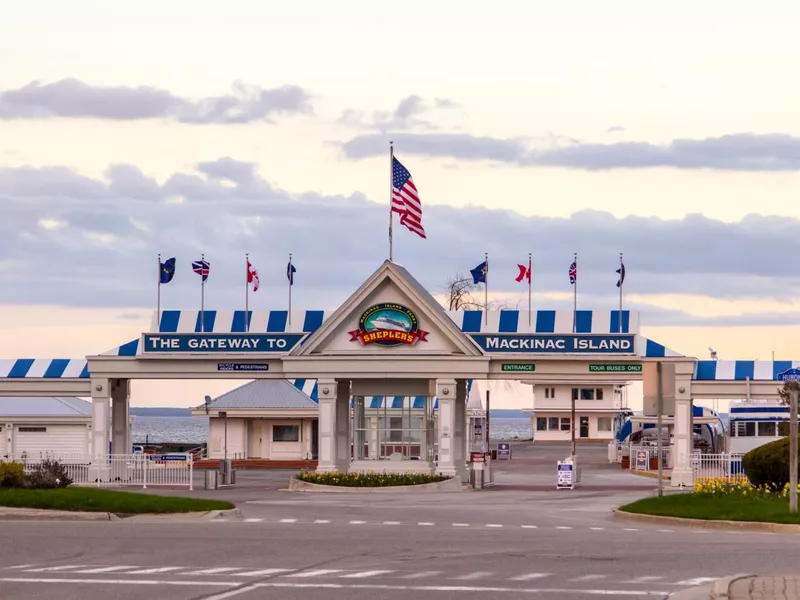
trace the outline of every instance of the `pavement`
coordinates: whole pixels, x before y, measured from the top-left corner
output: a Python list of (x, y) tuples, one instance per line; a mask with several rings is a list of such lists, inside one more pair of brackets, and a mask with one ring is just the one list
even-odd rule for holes
[[(513, 461), (497, 463), (496, 486), (478, 491), (385, 494), (298, 494), (284, 491), (290, 472), (239, 472), (236, 486), (223, 490), (195, 490), (191, 495), (235, 501), (239, 513), (210, 519), (183, 519), (91, 521), (2, 521), (0, 531), (0, 599), (69, 600), (171, 598), (178, 600), (261, 600), (265, 599), (354, 600), (447, 599), (524, 598), (577, 600), (601, 596), (616, 598), (692, 598), (677, 593), (701, 594), (695, 598), (708, 598), (717, 580), (738, 573), (791, 573), (800, 560), (800, 546), (795, 534), (740, 531), (711, 531), (702, 528), (621, 522), (612, 517), (615, 507), (653, 493), (657, 482), (626, 473), (605, 461), (605, 447), (579, 447), (584, 480), (576, 490), (555, 490), (555, 461), (569, 449), (534, 445), (515, 447)], [(187, 495), (185, 489), (159, 492)], [(771, 598), (739, 595), (735, 598)]]

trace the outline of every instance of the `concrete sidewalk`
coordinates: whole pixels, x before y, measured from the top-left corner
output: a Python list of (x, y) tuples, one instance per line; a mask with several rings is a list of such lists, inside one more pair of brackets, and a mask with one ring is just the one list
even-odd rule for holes
[(800, 600), (800, 575), (737, 575), (718, 580), (713, 585), (694, 588), (677, 592), (669, 596), (672, 600), (780, 600)]

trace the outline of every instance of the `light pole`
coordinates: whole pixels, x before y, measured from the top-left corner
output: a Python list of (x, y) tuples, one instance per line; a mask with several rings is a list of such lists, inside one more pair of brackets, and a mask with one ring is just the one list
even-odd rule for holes
[(798, 467), (797, 463), (798, 457), (798, 394), (797, 383), (793, 381), (791, 385), (790, 394), (790, 442), (789, 446), (790, 458), (790, 489), (789, 493), (790, 509), (791, 514), (798, 512), (798, 497), (797, 493), (798, 479)]

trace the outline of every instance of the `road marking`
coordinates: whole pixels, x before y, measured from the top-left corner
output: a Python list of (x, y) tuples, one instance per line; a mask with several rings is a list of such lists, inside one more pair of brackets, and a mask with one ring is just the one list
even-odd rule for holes
[(605, 530), (605, 528), (603, 527), (590, 527), (591, 530), (600, 531)]
[(274, 568), (272, 569), (266, 569), (251, 571), (244, 572), (235, 574), (237, 577), (242, 576), (265, 576), (288, 572), (291, 569), (284, 569)]
[(241, 582), (197, 581), (175, 580), (157, 580), (135, 579), (81, 579), (51, 578), (1, 578), (0, 582), (19, 583), (39, 583), (50, 584), (54, 583), (124, 585), (150, 585), (154, 586), (163, 585), (188, 586), (206, 586), (229, 587), (240, 585)]
[(455, 527), (469, 527), (469, 524), (467, 523), (453, 523), (452, 526)]
[(294, 523), (298, 520), (294, 518), (290, 519), (282, 519), (278, 522), (283, 523)]
[(486, 527), (491, 528), (501, 528), (504, 526), (501, 524), (486, 524)]
[(401, 577), (401, 579), (417, 579), (435, 575), (438, 575), (442, 573), (441, 571), (424, 571), (420, 572), (414, 573)]
[(5, 570), (24, 569), (35, 566), (35, 564), (25, 564), (21, 565), (17, 565), (6, 567), (4, 567), (4, 571)]
[(570, 581), (577, 582), (588, 581), (592, 581), (606, 578), (608, 575), (592, 574), (588, 574), (590, 575), (586, 575), (571, 579)]
[(186, 574), (191, 575), (204, 575), (208, 574), (229, 573), (232, 571), (236, 571), (241, 570), (241, 567), (219, 567), (217, 568), (212, 568), (194, 571), (187, 572)]
[(132, 571), (125, 574), (151, 574), (164, 573), (168, 572), (181, 570), (186, 567), (159, 567), (157, 568), (151, 568), (139, 570)]
[(635, 532), (640, 530), (636, 528), (635, 528), (624, 528), (624, 531), (630, 531)]
[(88, 574), (105, 573), (117, 571), (127, 570), (140, 568), (136, 566), (109, 566), (107, 567), (103, 567), (87, 569), (80, 570), (74, 571), (74, 573), (83, 574)]
[(418, 526), (434, 526), (434, 523), (430, 522), (418, 522)]
[(663, 579), (663, 576), (643, 576), (625, 581), (622, 583), (629, 583), (633, 584), (640, 583), (648, 583), (662, 579)]
[(400, 525), (400, 522), (396, 521), (384, 521), (383, 524), (386, 525)]
[(535, 525), (521, 525), (521, 528), (526, 529), (536, 529), (539, 527)]
[(205, 600), (223, 600), (251, 591), (258, 589), (258, 585), (255, 584), (241, 588), (240, 588), (214, 595), (205, 597)]
[(701, 585), (707, 583), (715, 582), (719, 578), (707, 577), (697, 577), (699, 578), (690, 579), (678, 582), (676, 585), (687, 586)]
[(494, 572), (482, 572), (479, 571), (471, 573), (462, 576), (454, 577), (451, 579), (464, 580), (473, 580), (492, 575)]
[(390, 570), (375, 570), (373, 571), (368, 571), (351, 574), (339, 576), (342, 578), (365, 578), (393, 572)]
[(349, 521), (349, 524), (354, 525), (363, 524), (367, 523), (365, 521), (357, 520), (352, 520), (354, 521)]
[(257, 522), (261, 522), (265, 520), (262, 518), (247, 518), (243, 520), (245, 521), (243, 522), (251, 522), (249, 523)]
[(547, 577), (551, 575), (551, 573), (532, 573), (523, 575), (511, 578), (512, 581), (525, 581), (529, 580), (542, 578)]
[(315, 520), (314, 523), (317, 524), (326, 524), (330, 523), (330, 520)]
[(343, 572), (339, 569), (320, 569), (318, 570), (305, 571), (288, 575), (285, 577), (312, 577)]
[(47, 567), (42, 568), (30, 569), (26, 569), (26, 572), (52, 572), (65, 571), (71, 569), (75, 569), (86, 568), (88, 565), (63, 565), (59, 566)]
[(570, 530), (574, 528), (570, 526), (557, 526), (554, 528), (562, 530)]
[(658, 532), (667, 533), (673, 533), (674, 531), (675, 530), (665, 529), (659, 529)]

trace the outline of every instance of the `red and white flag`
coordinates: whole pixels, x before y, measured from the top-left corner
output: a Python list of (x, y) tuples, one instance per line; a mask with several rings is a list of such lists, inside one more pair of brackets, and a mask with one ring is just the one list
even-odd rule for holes
[(531, 266), (530, 261), (528, 266), (518, 264), (519, 271), (519, 275), (514, 279), (518, 282), (522, 282), (525, 278), (530, 285), (531, 281)]
[(259, 277), (256, 269), (254, 269), (248, 259), (247, 264), (247, 280), (248, 284), (253, 283), (253, 291), (256, 292), (259, 288)]
[(396, 158), (392, 157), (392, 186), (391, 211), (400, 214), (400, 223), (421, 237), (426, 239), (425, 231), (422, 225), (422, 208), (417, 189), (411, 177), (410, 173)]

